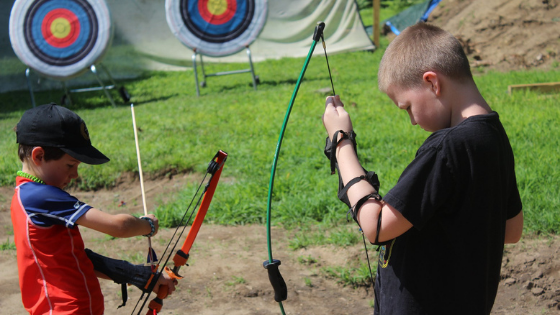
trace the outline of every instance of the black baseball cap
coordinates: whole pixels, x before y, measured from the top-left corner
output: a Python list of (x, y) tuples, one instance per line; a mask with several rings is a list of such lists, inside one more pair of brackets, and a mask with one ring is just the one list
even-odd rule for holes
[(84, 163), (96, 165), (108, 162), (109, 158), (92, 146), (87, 127), (85, 123), (77, 114), (62, 106), (52, 103), (35, 107), (25, 112), (16, 127), (17, 143), (32, 146), (40, 146), (57, 147), (74, 158)]

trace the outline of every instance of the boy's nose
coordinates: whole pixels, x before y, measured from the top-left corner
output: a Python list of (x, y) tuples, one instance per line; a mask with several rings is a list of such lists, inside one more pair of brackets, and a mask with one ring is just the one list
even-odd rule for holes
[(412, 114), (409, 112), (409, 114), (410, 120), (412, 125), (416, 125), (417, 124)]
[(72, 179), (76, 179), (78, 176), (78, 171), (76, 168), (70, 175), (70, 176)]

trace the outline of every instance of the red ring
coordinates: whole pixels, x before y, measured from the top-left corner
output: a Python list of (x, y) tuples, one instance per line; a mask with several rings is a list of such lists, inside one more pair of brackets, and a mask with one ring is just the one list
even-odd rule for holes
[(229, 22), (236, 12), (237, 6), (237, 0), (227, 0), (227, 8), (224, 13), (220, 14), (221, 15), (216, 15), (212, 13), (208, 10), (208, 4), (209, 0), (198, 0), (198, 6), (199, 12), (202, 18), (207, 22), (214, 25), (218, 25), (223, 24)]
[[(43, 36), (46, 42), (55, 47), (60, 48), (65, 48), (73, 44), (79, 36), (80, 32), (80, 24), (78, 19), (76, 15), (71, 11), (67, 9), (61, 8), (57, 8), (47, 13), (44, 18), (41, 27)], [(66, 37), (60, 38), (55, 37), (51, 30), (51, 26), (53, 21), (58, 18), (63, 18), (69, 21), (70, 25), (70, 32)]]

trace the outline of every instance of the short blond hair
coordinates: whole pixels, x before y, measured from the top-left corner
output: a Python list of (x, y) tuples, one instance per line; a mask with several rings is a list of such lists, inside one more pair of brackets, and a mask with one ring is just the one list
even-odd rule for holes
[(378, 88), (385, 93), (390, 85), (396, 85), (401, 88), (414, 88), (421, 84), (423, 74), (428, 71), (433, 71), (458, 80), (472, 79), (469, 62), (459, 41), (450, 33), (436, 26), (421, 22), (407, 28), (390, 43), (383, 56), (378, 70)]

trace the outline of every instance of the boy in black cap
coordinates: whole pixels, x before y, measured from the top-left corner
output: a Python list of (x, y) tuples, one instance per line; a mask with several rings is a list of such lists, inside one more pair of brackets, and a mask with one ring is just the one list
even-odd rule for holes
[(24, 113), (16, 128), (19, 157), (23, 164), (22, 171), (17, 172), (15, 192), (11, 203), (11, 214), (16, 245), (20, 287), (24, 306), (30, 314), (104, 314), (103, 297), (97, 277), (111, 279), (118, 283), (131, 283), (145, 290), (153, 289), (156, 293), (161, 285), (168, 286), (169, 292), (175, 291), (175, 282), (164, 273), (155, 284), (146, 287), (151, 275), (150, 268), (104, 257), (84, 248), (78, 224), (116, 237), (153, 236), (158, 232), (158, 220), (153, 214), (140, 218), (125, 214), (108, 214), (80, 201), (63, 190), (71, 180), (78, 177), (78, 167), (81, 162), (94, 165), (106, 163), (110, 160), (92, 145), (85, 122), (74, 112), (55, 104), (47, 104), (29, 110)]

